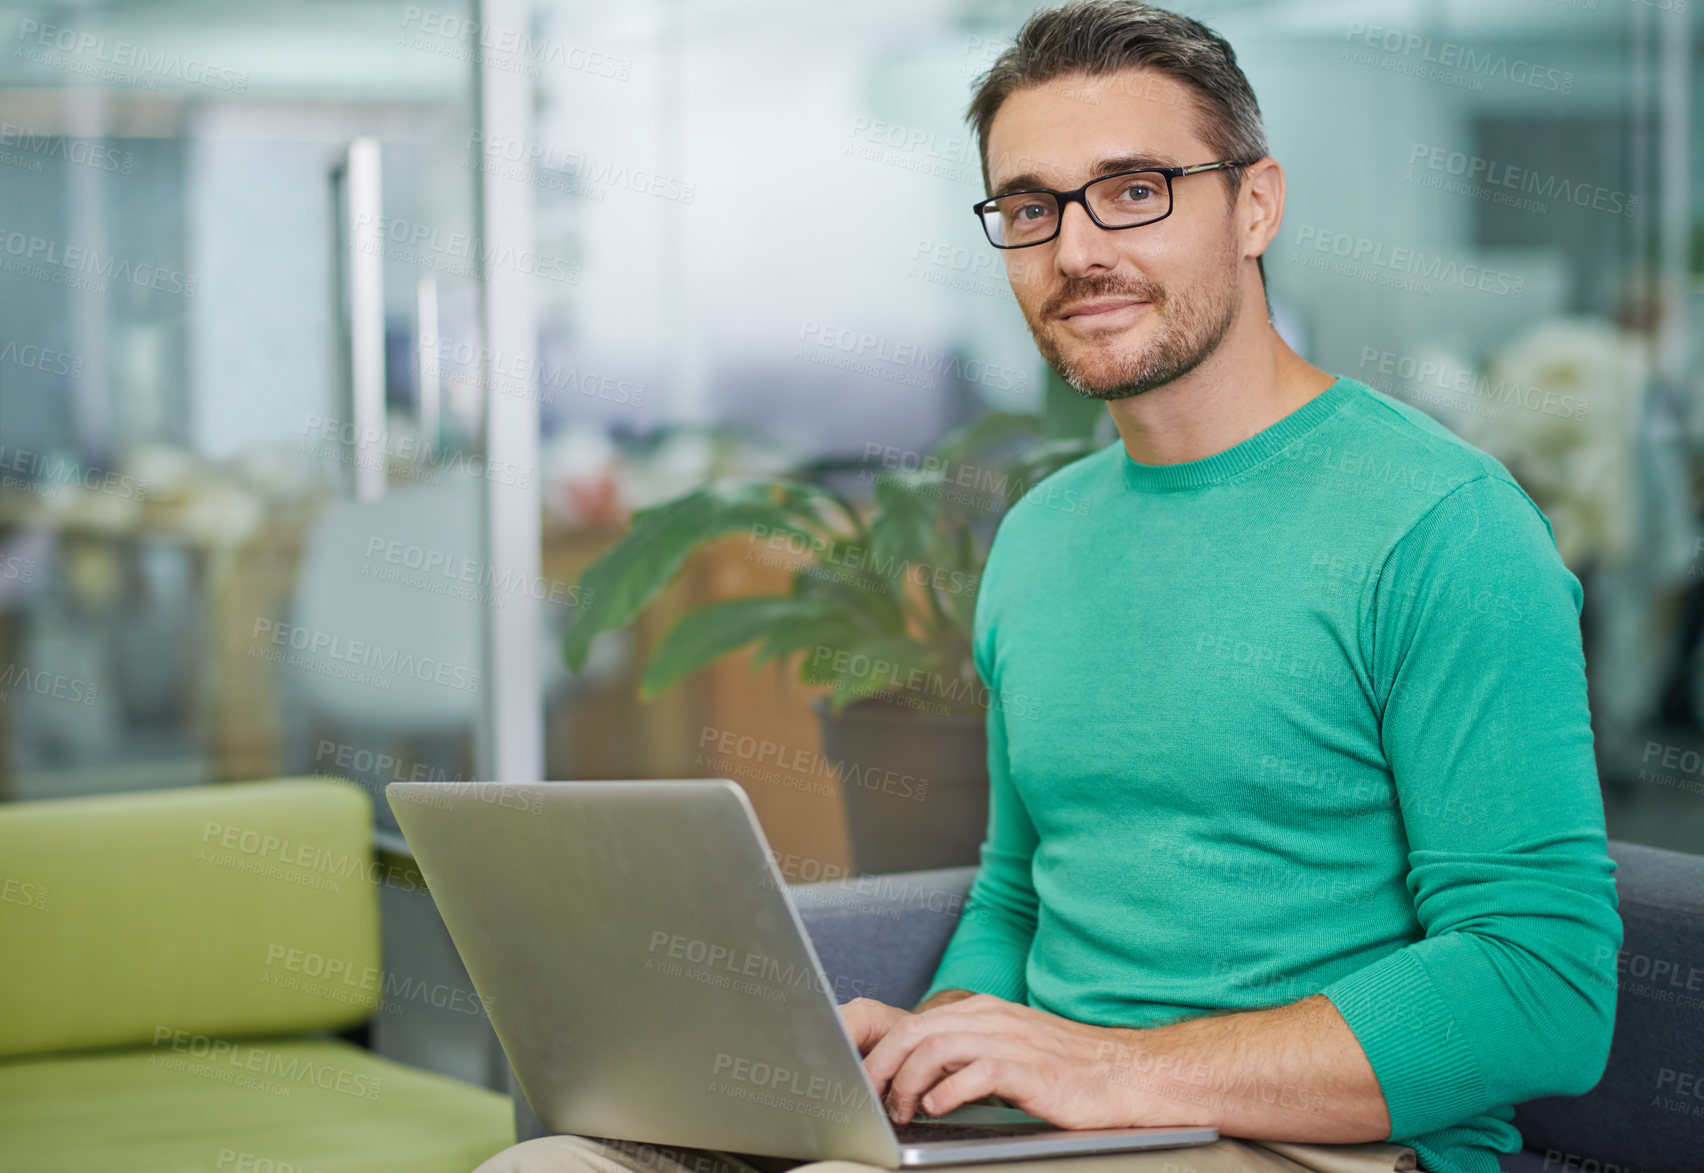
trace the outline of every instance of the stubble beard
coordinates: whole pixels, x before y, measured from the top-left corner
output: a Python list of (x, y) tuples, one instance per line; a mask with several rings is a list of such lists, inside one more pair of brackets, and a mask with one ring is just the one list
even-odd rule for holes
[[(1024, 314), (1040, 352), (1053, 369), (1084, 398), (1107, 401), (1129, 398), (1169, 384), (1194, 370), (1218, 348), (1235, 321), (1242, 300), (1234, 263), (1226, 281), (1202, 289), (1198, 297), (1174, 298), (1152, 282), (1115, 277), (1097, 278), (1069, 277), (1037, 313), (1024, 306)], [(1139, 351), (1111, 355), (1111, 369), (1091, 373), (1089, 364), (1067, 357), (1060, 336), (1064, 330), (1054, 315), (1060, 308), (1090, 297), (1129, 296), (1150, 302), (1151, 315), (1157, 325), (1157, 336)]]

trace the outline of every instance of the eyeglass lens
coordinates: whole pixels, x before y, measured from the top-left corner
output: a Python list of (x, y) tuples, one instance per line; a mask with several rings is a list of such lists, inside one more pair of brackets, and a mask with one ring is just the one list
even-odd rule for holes
[[(1095, 218), (1108, 227), (1131, 227), (1164, 217), (1169, 209), (1169, 189), (1164, 174), (1157, 172), (1135, 172), (1108, 177), (1089, 186), (1084, 194)], [(1048, 193), (1015, 193), (997, 199), (983, 209), (983, 218), (990, 240), (997, 245), (1019, 245), (1044, 241), (1057, 231), (1061, 212), (1057, 198)]]

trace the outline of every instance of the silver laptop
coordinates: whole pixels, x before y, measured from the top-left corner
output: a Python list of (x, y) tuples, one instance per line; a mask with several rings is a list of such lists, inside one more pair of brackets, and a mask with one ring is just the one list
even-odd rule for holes
[(847, 1159), (893, 1168), (1200, 1145), (1218, 1138), (1210, 1126), (1061, 1130), (1016, 1109), (977, 1105), (896, 1128), (881, 1106), (746, 795), (732, 780), (541, 783), (391, 783), (385, 793), (528, 1101), (540, 1121), (554, 1132), (799, 1159)]

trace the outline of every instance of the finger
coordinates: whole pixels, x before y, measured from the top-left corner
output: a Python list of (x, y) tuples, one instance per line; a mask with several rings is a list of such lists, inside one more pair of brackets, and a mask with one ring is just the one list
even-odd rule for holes
[(861, 1055), (865, 1054), (888, 1033), (894, 1023), (907, 1016), (909, 1012), (870, 999), (858, 998), (842, 1005), (838, 1008), (848, 1032)]
[(893, 1075), (904, 1063), (914, 1048), (932, 1034), (952, 1030), (986, 1034), (1011, 1031), (1010, 1012), (1014, 1004), (983, 995), (976, 996), (920, 1012), (907, 1014), (889, 1025), (881, 1039), (865, 1055), (865, 1065), (878, 1094), (884, 1094)]
[(933, 1116), (942, 1115), (966, 1104), (981, 1100), (993, 1100), (1004, 1106), (1011, 1106), (998, 1092), (1002, 1085), (1005, 1064), (998, 1060), (987, 1058), (971, 1062), (948, 1075), (923, 1095), (920, 1101), (922, 1110)]
[(864, 1055), (865, 1067), (878, 1096), (885, 1096), (890, 1080), (916, 1046), (931, 1035), (949, 1026), (951, 1021), (933, 1017), (933, 1012), (910, 1015), (893, 1023)]
[(917, 1111), (919, 1101), (946, 1077), (977, 1061), (1009, 1058), (1015, 1050), (1013, 1043), (991, 1035), (965, 1032), (943, 1032), (930, 1035), (917, 1046), (891, 1080), (886, 1099), (890, 1117), (900, 1124), (909, 1122)]

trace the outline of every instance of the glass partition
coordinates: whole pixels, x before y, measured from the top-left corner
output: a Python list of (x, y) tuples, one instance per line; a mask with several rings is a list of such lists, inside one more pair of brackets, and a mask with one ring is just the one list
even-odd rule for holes
[[(1288, 183), (1284, 227), (1265, 258), (1276, 324), (1307, 359), (1427, 411), (1507, 464), (1550, 517), (1564, 558), (1587, 586), (1584, 630), (1601, 767), (1612, 835), (1695, 850), (1704, 845), (1697, 642), (1703, 630), (1696, 535), (1698, 357), (1686, 343), (1699, 313), (1696, 91), (1687, 68), (1699, 21), (1684, 5), (1534, 1), (1348, 7), (1311, 0), (1225, 0), (1184, 6), (1230, 39), (1255, 88)], [(947, 430), (990, 409), (1052, 410), (1110, 441), (1105, 411), (1064, 412), (1070, 392), (1048, 383), (1004, 276), (968, 209), (984, 192), (964, 113), (973, 84), (1033, 7), (1027, 4), (637, 3), (539, 2), (540, 35), (583, 50), (582, 67), (540, 73), (535, 141), (470, 143), (477, 166), (532, 170), (540, 251), (572, 257), (582, 276), (540, 306), (544, 446), (594, 505), (562, 504), (567, 531), (616, 503), (615, 512), (669, 497), (711, 475), (710, 426), (739, 438), (748, 472), (806, 459), (862, 468), (841, 483), (865, 502), (883, 466), (912, 465)], [(555, 720), (557, 777), (696, 770), (744, 778), (772, 833), (818, 875), (849, 866), (835, 787), (734, 754), (703, 755), (727, 734), (815, 754), (822, 731), (787, 683), (714, 668), (648, 704), (654, 720), (614, 721), (611, 686), (589, 686), (578, 711)], [(718, 581), (686, 579), (684, 599), (779, 589), (738, 552)], [(656, 621), (611, 676), (628, 697)]]

